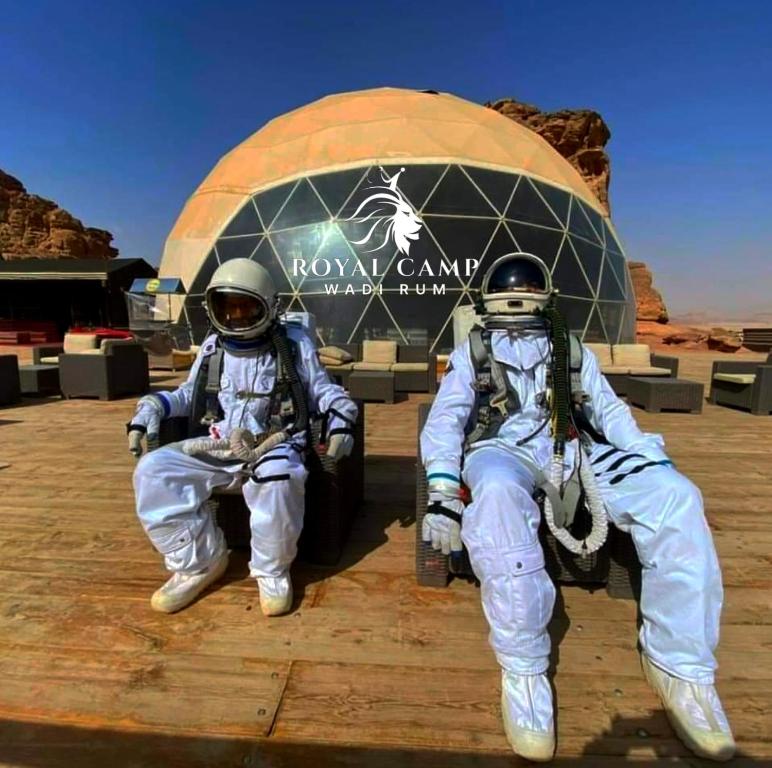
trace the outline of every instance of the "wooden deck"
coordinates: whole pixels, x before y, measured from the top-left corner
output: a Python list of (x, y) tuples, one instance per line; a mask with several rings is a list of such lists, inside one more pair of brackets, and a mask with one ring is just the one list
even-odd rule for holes
[[(445, 590), (418, 589), (413, 578), (415, 428), (419, 396), (393, 406), (367, 406), (367, 499), (341, 563), (334, 568), (295, 567), (296, 606), (289, 616), (268, 620), (261, 615), (244, 554), (233, 557), (225, 582), (182, 613), (168, 617), (150, 611), (149, 596), (166, 575), (134, 516), (131, 476), (134, 461), (126, 450), (124, 425), (133, 411), (133, 401), (27, 400), (19, 407), (0, 409), (0, 462), (10, 462), (0, 473), (0, 766), (336, 766), (497, 767), (520, 764), (507, 747), (499, 719), (499, 676), (474, 585), (457, 581)], [(726, 593), (722, 630), (719, 686), (742, 753), (733, 765), (772, 765), (772, 484), (769, 455), (772, 420), (706, 404), (703, 415), (635, 413), (644, 429), (662, 431), (675, 463), (702, 488), (723, 568)], [(623, 762), (698, 764), (675, 738), (640, 671), (636, 646), (636, 605), (574, 587), (562, 587), (552, 623), (558, 715), (558, 765), (615, 766)], [(688, 355), (681, 369), (688, 378), (706, 379), (710, 356)], [(162, 375), (155, 383), (167, 387), (176, 377)]]

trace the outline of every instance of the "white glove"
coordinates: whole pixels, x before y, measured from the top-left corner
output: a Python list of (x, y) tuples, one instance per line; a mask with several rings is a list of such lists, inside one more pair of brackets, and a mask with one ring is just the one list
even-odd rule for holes
[(326, 455), (330, 458), (336, 461), (351, 454), (354, 444), (354, 440), (353, 436), (349, 434), (338, 433), (330, 436), (327, 446)]
[[(446, 555), (463, 551), (463, 545), (461, 539), (461, 517), (464, 507), (463, 502), (458, 498), (454, 498), (438, 493), (430, 493), (430, 501), (429, 510), (423, 518), (422, 529), (422, 538), (424, 542), (430, 543), (435, 550), (440, 550)], [(444, 512), (457, 516), (458, 519), (454, 519), (442, 512), (432, 512), (437, 509), (437, 503)]]
[(135, 413), (127, 427), (129, 447), (130, 452), (138, 458), (143, 454), (142, 439), (145, 434), (150, 440), (157, 439), (160, 428), (160, 421), (164, 414), (164, 410), (160, 401), (152, 395), (148, 395), (138, 401)]

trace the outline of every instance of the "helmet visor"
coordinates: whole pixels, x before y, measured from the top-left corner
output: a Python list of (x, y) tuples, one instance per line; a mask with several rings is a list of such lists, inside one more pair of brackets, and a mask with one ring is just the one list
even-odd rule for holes
[(259, 326), (266, 320), (268, 313), (268, 308), (263, 300), (252, 295), (233, 291), (214, 290), (208, 296), (209, 310), (214, 320), (223, 328), (234, 331), (242, 331), (251, 329)]
[(486, 294), (517, 292), (538, 293), (548, 293), (547, 276), (537, 263), (529, 259), (519, 258), (503, 262), (490, 276), (485, 290)]

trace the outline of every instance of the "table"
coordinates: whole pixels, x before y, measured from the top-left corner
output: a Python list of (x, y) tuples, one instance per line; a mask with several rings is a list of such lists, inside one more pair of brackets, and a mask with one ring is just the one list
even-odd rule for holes
[(35, 364), (31, 365), (20, 366), (19, 371), (19, 376), (21, 388), (21, 392), (26, 395), (34, 394), (39, 395), (53, 394), (57, 395), (60, 394), (59, 374), (59, 369), (58, 365)]
[(350, 374), (348, 381), (349, 392), (352, 399), (358, 399), (368, 403), (376, 401), (390, 403), (394, 403), (394, 373), (386, 371), (355, 371)]
[(704, 389), (701, 383), (678, 378), (664, 377), (640, 377), (628, 376), (627, 397), (630, 403), (643, 407), (648, 412), (659, 412), (663, 410), (680, 410), (692, 413), (701, 413), (704, 396)]

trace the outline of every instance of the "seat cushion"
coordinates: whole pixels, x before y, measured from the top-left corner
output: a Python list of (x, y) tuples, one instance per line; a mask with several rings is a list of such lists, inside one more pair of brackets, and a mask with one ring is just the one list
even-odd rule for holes
[(621, 344), (617, 345), (613, 345), (612, 350), (613, 366), (619, 366), (626, 365), (626, 366), (642, 368), (651, 366), (651, 358), (649, 346), (646, 344)]
[(669, 368), (665, 368), (653, 366), (644, 366), (638, 367), (632, 366), (629, 371), (630, 375), (637, 376), (670, 376), (671, 372)]
[(80, 353), (89, 350), (98, 350), (98, 336), (95, 334), (86, 334), (68, 333), (64, 335), (63, 346), (64, 353)]
[(388, 363), (368, 362), (362, 361), (364, 362), (357, 362), (352, 364), (353, 370), (358, 371), (377, 371), (390, 372), (393, 363)]
[(610, 375), (629, 374), (630, 370), (630, 366), (624, 365), (611, 365), (609, 366), (604, 366), (601, 371), (605, 375)]
[(391, 367), (392, 372), (415, 372), (428, 371), (428, 363), (419, 363), (421, 362), (411, 363), (394, 363)]
[(716, 380), (734, 383), (737, 384), (750, 385), (754, 383), (755, 379), (755, 374), (743, 374), (721, 373), (716, 373), (712, 378)]
[(609, 344), (595, 343), (588, 343), (584, 345), (594, 353), (598, 361), (598, 363), (602, 368), (613, 365), (611, 347)]
[(393, 341), (383, 340), (365, 340), (363, 343), (362, 361), (368, 363), (378, 363), (390, 365), (397, 362), (397, 343)]
[(347, 351), (335, 346), (325, 346), (318, 349), (320, 358), (327, 358), (332, 360), (336, 363), (347, 363), (353, 361), (353, 356)]
[(47, 365), (58, 365), (58, 356), (46, 356), (40, 358), (40, 364)]
[(334, 371), (353, 370), (354, 364), (355, 363), (349, 362), (348, 363), (334, 364), (329, 364), (325, 363), (325, 367), (329, 370)]

